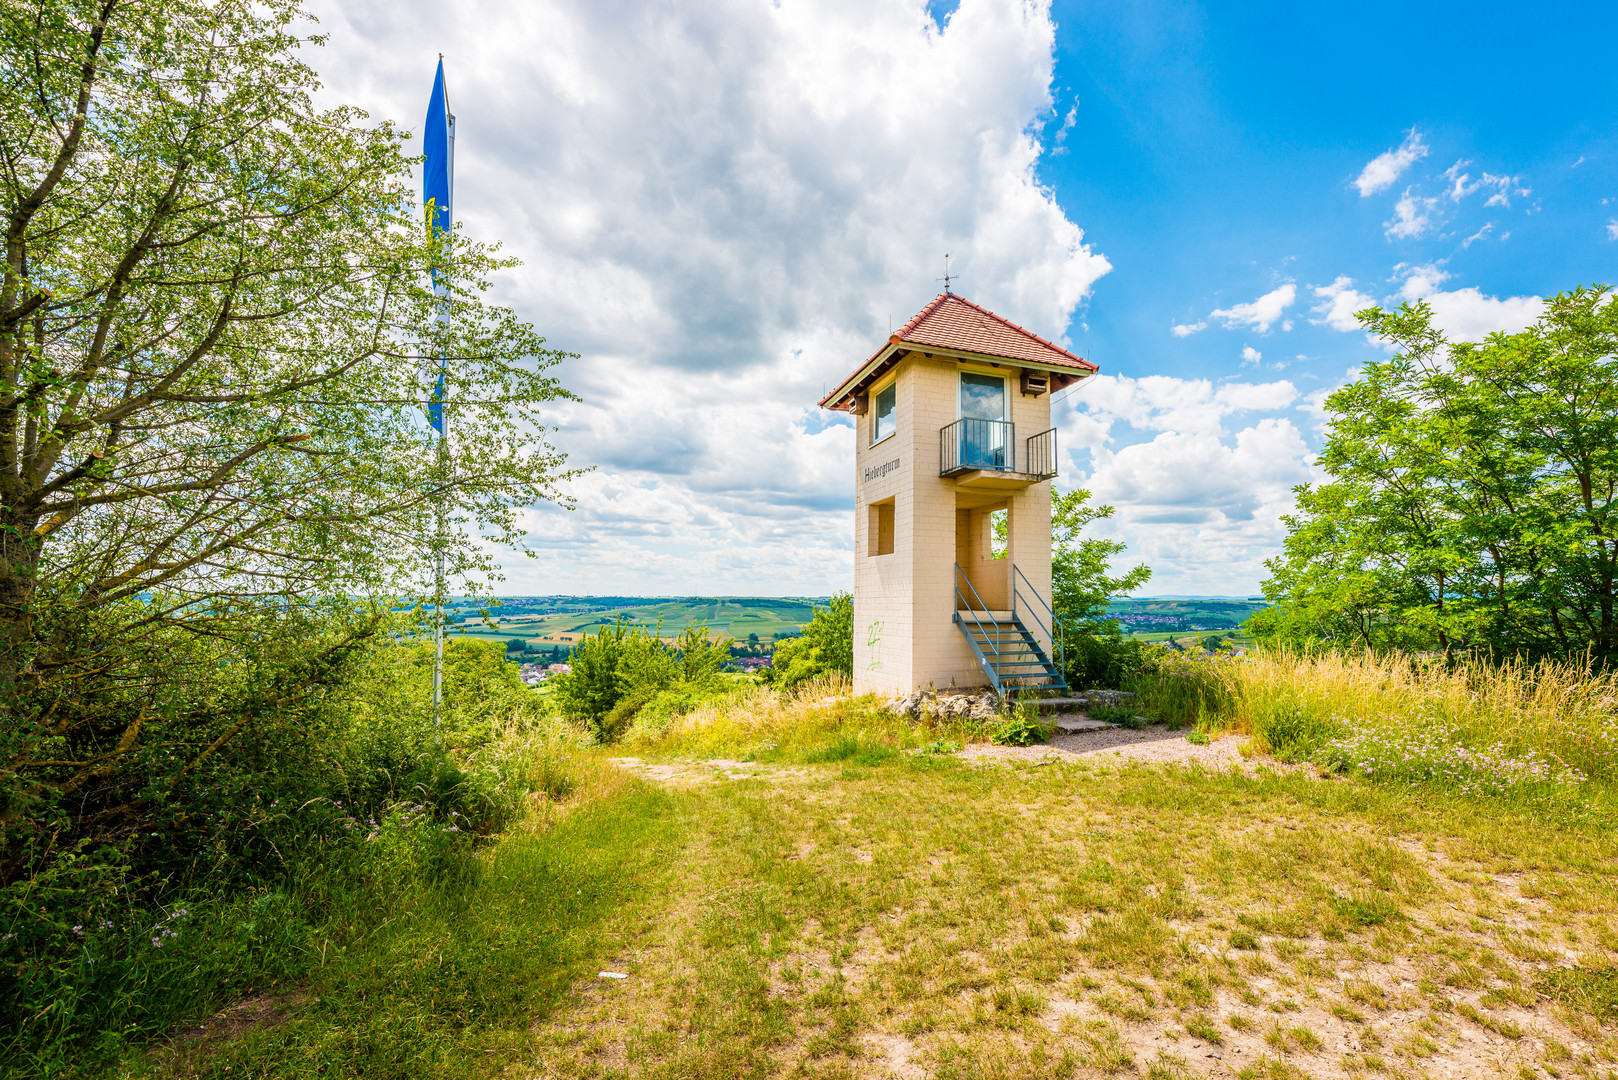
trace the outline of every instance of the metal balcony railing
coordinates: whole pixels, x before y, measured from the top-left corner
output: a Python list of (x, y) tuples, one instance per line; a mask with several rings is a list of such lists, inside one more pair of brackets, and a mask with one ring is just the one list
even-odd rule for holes
[(940, 476), (947, 477), (973, 470), (1016, 472), (1020, 471), (1041, 479), (1053, 478), (1058, 473), (1057, 435), (1054, 427), (1026, 439), (1021, 462), (1017, 461), (1014, 425), (1008, 421), (962, 418), (940, 430)]
[(941, 477), (971, 470), (1015, 472), (1015, 426), (1009, 421), (963, 418), (941, 429), (940, 436)]
[(1045, 479), (1057, 476), (1057, 433), (1054, 427), (1027, 439), (1024, 459), (1023, 472)]

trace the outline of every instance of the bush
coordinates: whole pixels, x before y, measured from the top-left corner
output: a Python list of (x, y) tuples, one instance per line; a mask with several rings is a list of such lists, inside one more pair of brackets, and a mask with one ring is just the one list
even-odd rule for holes
[(656, 690), (675, 682), (680, 670), (677, 658), (656, 633), (618, 621), (601, 627), (595, 635), (586, 634), (569, 656), (570, 672), (553, 677), (555, 700), (567, 717), (586, 723), (602, 742), (612, 741), (601, 729), (604, 721), (618, 703), (633, 691), (645, 688)]
[(644, 685), (633, 690), (620, 699), (596, 726), (596, 733), (602, 743), (611, 743), (618, 741), (629, 728), (643, 708), (663, 692), (658, 686)]
[(1032, 706), (1024, 706), (1017, 709), (996, 723), (991, 729), (993, 741), (998, 745), (1025, 746), (1046, 742), (1055, 728), (1044, 721)]
[(1064, 660), (1064, 677), (1073, 690), (1123, 689), (1147, 660), (1152, 646), (1116, 635), (1098, 634), (1077, 634), (1069, 637), (1065, 643)]
[[(173, 635), (158, 638), (161, 655), (129, 653), (124, 673), (168, 672), (159, 718), (141, 731), (155, 742), (77, 790), (73, 817), (9, 777), (0, 797), (20, 814), (5, 825), (5, 878), (0, 885), (0, 1057), (48, 1074), (126, 1036), (155, 1035), (238, 996), (298, 977), (306, 965), (305, 939), (324, 897), (374, 887), (394, 871), (378, 863), (378, 840), (410, 833), (413, 872), (436, 875), (465, 872), (473, 835), (500, 827), (524, 801), (514, 790), (530, 779), (464, 767), (493, 742), (495, 729), (538, 720), (535, 695), (521, 684), (498, 643), (451, 641), (445, 645), (445, 722), (435, 732), (430, 699), (432, 644), (402, 636), (412, 624), (390, 615), (368, 636), (354, 634), (354, 614), (292, 609), (267, 616), (249, 649)], [(172, 758), (173, 748), (189, 744), (210, 752)], [(42, 829), (56, 831), (55, 845), (39, 842)]]
[(586, 635), (570, 656), (571, 672), (552, 678), (557, 703), (567, 717), (584, 723), (602, 744), (618, 741), (630, 728), (638, 714), (665, 690), (681, 687), (690, 696), (720, 684), (720, 670), (729, 657), (731, 639), (710, 640), (706, 626), (689, 626), (671, 648), (658, 633), (627, 625), (620, 619), (615, 625), (602, 627), (595, 635)]

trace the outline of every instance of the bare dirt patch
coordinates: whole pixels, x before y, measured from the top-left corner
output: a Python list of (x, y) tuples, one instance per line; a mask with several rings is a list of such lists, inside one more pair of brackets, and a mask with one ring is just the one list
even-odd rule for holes
[(252, 1031), (277, 1027), (287, 1022), (303, 1004), (307, 996), (301, 989), (253, 996), (226, 1007), (200, 1023), (185, 1025), (174, 1031), (161, 1046), (156, 1057), (178, 1075), (186, 1075), (218, 1047), (238, 1040)]
[(1160, 724), (1141, 729), (1114, 727), (1053, 737), (1045, 744), (1021, 747), (974, 744), (963, 749), (959, 756), (965, 760), (984, 761), (1035, 761), (1043, 759), (1114, 759), (1159, 763), (1187, 764), (1196, 763), (1217, 768), (1252, 769), (1252, 763), (1241, 755), (1240, 748), (1246, 741), (1246, 736), (1213, 737), (1207, 745), (1197, 745), (1187, 740), (1188, 732), (1171, 730)]
[(773, 778), (798, 774), (798, 770), (788, 770), (763, 766), (756, 762), (719, 758), (696, 761), (680, 761), (656, 763), (648, 762), (636, 757), (616, 757), (608, 760), (616, 767), (654, 782), (678, 785), (694, 785), (712, 783), (724, 780), (742, 780), (768, 776)]

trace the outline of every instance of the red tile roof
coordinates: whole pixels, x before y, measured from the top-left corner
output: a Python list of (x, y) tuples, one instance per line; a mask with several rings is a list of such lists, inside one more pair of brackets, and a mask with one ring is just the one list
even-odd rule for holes
[(897, 334), (899, 340), (977, 353), (1078, 369), (1088, 373), (1097, 370), (1097, 366), (983, 308), (955, 294), (946, 292), (940, 295), (909, 321)]
[(854, 383), (862, 371), (892, 346), (906, 344), (935, 347), (1074, 370), (1081, 377), (1098, 371), (1098, 366), (953, 293), (946, 292), (937, 297), (919, 312), (869, 359), (820, 403), (824, 407), (836, 408), (860, 388)]

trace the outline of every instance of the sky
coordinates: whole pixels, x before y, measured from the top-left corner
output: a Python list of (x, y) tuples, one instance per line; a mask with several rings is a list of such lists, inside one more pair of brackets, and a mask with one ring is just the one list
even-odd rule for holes
[(1582, 5), (1576, 20), (1484, 3), (1320, 5), (901, 0), (529, 0), (525, 3), (320, 0), (312, 5), (327, 43), (306, 53), (324, 80), (323, 102), (354, 104), (419, 134), (440, 51), (457, 120), (456, 215), (460, 227), (523, 261), (495, 279), (493, 293), (574, 358), (558, 371), (582, 402), (536, 415), (575, 465), (593, 468), (570, 486), (574, 506), (524, 510), (525, 551), (500, 551), (504, 594), (823, 595), (852, 585), (854, 446), (848, 419), (815, 403), (938, 292), (947, 252), (958, 293), (1099, 364), (1102, 374), (1055, 398), (1063, 488), (1086, 487), (1117, 516), (1096, 528), (1154, 570), (1142, 594), (1253, 595), (1280, 547), (1296, 484), (1317, 481), (1327, 395), (1386, 352), (1354, 324), (1354, 310), (1424, 298), (1455, 341), (1528, 326), (1547, 294), (1618, 278), (1618, 80), (1606, 44), (1618, 39), (1618, 5)]

